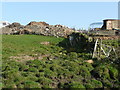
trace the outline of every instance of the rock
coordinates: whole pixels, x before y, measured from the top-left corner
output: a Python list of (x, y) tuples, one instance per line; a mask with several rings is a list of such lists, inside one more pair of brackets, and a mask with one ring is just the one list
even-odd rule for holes
[(0, 29), (1, 34), (10, 35), (12, 32), (12, 30), (8, 27), (4, 27)]
[(22, 29), (23, 31), (24, 26), (19, 23), (15, 22), (16, 23), (13, 23), (9, 25), (8, 25), (5, 27), (1, 28), (2, 34), (8, 34), (6, 35), (15, 34), (19, 34)]
[(25, 28), (31, 29), (34, 34), (41, 35), (49, 36), (62, 37), (66, 36), (72, 33), (74, 31), (72, 30), (67, 27), (60, 25), (51, 25), (41, 22), (32, 22), (28, 24)]
[(41, 42), (40, 44), (46, 45), (50, 45), (50, 42), (44, 41), (46, 42)]
[(15, 22), (11, 24), (6, 27), (12, 28), (15, 27), (20, 27), (22, 25), (19, 23)]
[(38, 22), (32, 21), (34, 22), (31, 22), (27, 25), (41, 25), (48, 26), (49, 24), (45, 22)]
[(33, 33), (31, 29), (26, 29), (26, 28), (22, 30), (20, 30), (19, 34), (32, 34)]
[(66, 37), (72, 33), (73, 32), (75, 31), (63, 25), (58, 24), (60, 25), (49, 25), (48, 23), (44, 22), (37, 22), (33, 21), (35, 22), (31, 22), (25, 26), (21, 25), (21, 24), (16, 22), (11, 24), (7, 26), (2, 30), (4, 32), (1, 34), (33, 34), (40, 35), (49, 36), (62, 37)]
[(93, 60), (86, 60), (88, 61), (84, 61), (91, 64), (92, 62), (93, 64)]
[(0, 28), (4, 27), (8, 25), (9, 25), (11, 24), (7, 21), (0, 21)]

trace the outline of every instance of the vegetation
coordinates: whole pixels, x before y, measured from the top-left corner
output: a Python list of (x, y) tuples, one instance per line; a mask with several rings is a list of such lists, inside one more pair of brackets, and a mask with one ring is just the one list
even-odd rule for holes
[[(101, 60), (93, 59), (94, 63), (87, 63), (86, 61), (93, 58), (91, 58), (91, 54), (84, 52), (79, 52), (71, 51), (62, 46), (60, 42), (65, 42), (63, 38), (58, 38), (46, 36), (30, 35), (3, 35), (2, 46), (2, 84), (2, 88), (107, 88), (105, 87), (110, 88), (116, 87), (114, 88), (120, 88), (120, 66), (119, 68), (120, 62), (119, 63), (120, 55), (117, 60), (113, 61), (109, 58), (105, 58)], [(46, 45), (41, 44), (41, 42), (46, 42), (50, 42), (50, 44)], [(110, 43), (115, 45), (114, 46), (119, 43), (113, 41)]]

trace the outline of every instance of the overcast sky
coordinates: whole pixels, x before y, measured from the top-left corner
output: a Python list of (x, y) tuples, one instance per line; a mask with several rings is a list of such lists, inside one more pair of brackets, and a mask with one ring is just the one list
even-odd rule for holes
[(5, 2), (3, 3), (2, 4), (2, 21), (7, 21), (11, 23), (14, 22), (18, 22), (24, 25), (28, 24), (31, 21), (44, 21), (52, 25), (59, 24), (65, 25), (69, 27), (82, 28), (88, 29), (88, 28), (91, 23), (98, 22), (102, 22), (102, 20), (107, 19), (117, 19), (118, 17), (118, 3), (116, 2)]

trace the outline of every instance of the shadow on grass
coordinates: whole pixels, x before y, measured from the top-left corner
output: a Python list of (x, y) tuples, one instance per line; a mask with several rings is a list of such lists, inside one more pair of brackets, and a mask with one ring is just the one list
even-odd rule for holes
[(67, 52), (71, 52), (84, 53), (92, 53), (94, 48), (94, 40), (90, 41), (88, 36), (83, 34), (77, 33), (73, 33), (70, 35), (61, 42), (58, 44), (58, 46), (63, 47)]

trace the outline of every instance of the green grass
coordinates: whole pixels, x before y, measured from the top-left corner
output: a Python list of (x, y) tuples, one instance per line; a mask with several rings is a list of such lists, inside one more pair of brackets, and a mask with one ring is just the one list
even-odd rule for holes
[[(120, 87), (119, 84), (120, 84), (119, 63), (111, 63), (110, 59), (96, 60), (94, 58), (94, 62), (95, 63), (91, 64), (85, 62), (86, 59), (91, 59), (91, 55), (87, 53), (84, 53), (68, 52), (62, 47), (61, 47), (57, 45), (65, 39), (63, 38), (58, 38), (46, 36), (34, 35), (3, 35), (2, 46), (2, 74), (3, 78), (1, 86), (4, 88), (91, 88), (112, 87)], [(50, 42), (50, 45), (44, 45), (40, 44), (40, 43), (45, 41)], [(13, 56), (12, 57), (12, 58), (9, 57)]]
[[(6, 58), (7, 60), (8, 57), (20, 54), (25, 54), (29, 55), (35, 53), (49, 53), (53, 51), (51, 50), (53, 45), (57, 45), (59, 42), (63, 40), (63, 38), (47, 37), (43, 36), (31, 35), (9, 35), (11, 36), (7, 35), (3, 35), (3, 39), (2, 44), (3, 48), (2, 46), (2, 52), (3, 58)], [(51, 45), (47, 46), (41, 45), (40, 43), (45, 41), (46, 41), (47, 41), (51, 43)]]

